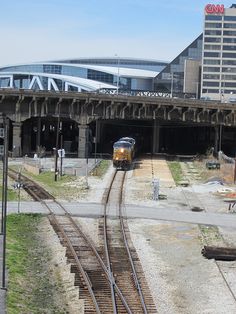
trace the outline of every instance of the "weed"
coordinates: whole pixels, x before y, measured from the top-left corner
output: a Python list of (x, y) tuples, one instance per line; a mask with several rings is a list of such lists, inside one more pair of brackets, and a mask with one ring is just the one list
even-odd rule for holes
[(102, 177), (103, 177), (107, 170), (110, 165), (110, 161), (108, 160), (102, 160), (95, 168), (91, 174), (95, 176)]
[(170, 161), (172, 162), (168, 162), (168, 165), (175, 182), (177, 185), (182, 179), (183, 181), (183, 174), (180, 163), (175, 161)]
[(66, 313), (65, 309), (61, 308), (56, 304), (54, 299), (55, 289), (50, 276), (50, 272), (48, 266), (50, 255), (47, 249), (40, 240), (38, 226), (42, 218), (41, 215), (35, 214), (13, 214), (8, 216), (7, 221), (7, 257), (8, 279), (7, 308), (7, 313), (11, 314), (28, 313)]

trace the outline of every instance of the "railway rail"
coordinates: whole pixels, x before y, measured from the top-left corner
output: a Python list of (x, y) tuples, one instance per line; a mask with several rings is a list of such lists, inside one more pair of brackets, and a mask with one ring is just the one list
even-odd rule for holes
[[(33, 199), (41, 202), (49, 210), (49, 219), (61, 242), (66, 248), (68, 261), (71, 263), (71, 271), (75, 273), (75, 285), (79, 286), (80, 292), (80, 298), (84, 300), (84, 312), (89, 314), (96, 313), (156, 313), (148, 287), (145, 282), (145, 279), (139, 265), (139, 273), (135, 275), (135, 269), (134, 262), (127, 272), (126, 268), (127, 260), (131, 261), (133, 255), (138, 260), (137, 254), (135, 254), (134, 249), (128, 253), (128, 257), (124, 258), (124, 253), (120, 254), (123, 258), (117, 262), (117, 254), (111, 254), (110, 252), (118, 252), (111, 240), (111, 229), (108, 225), (108, 229), (104, 228), (104, 233), (108, 235), (109, 248), (105, 254), (102, 248), (97, 248), (91, 239), (83, 232), (83, 228), (72, 218), (69, 212), (46, 191), (32, 180), (22, 175), (21, 176), (24, 189), (31, 195)], [(10, 169), (8, 175), (17, 181), (17, 172)], [(57, 207), (64, 215), (55, 215), (54, 213)], [(143, 285), (141, 290), (140, 284), (138, 278), (142, 278)], [(146, 292), (146, 297), (142, 296), (142, 288)], [(129, 275), (129, 283), (127, 286), (127, 275)], [(107, 219), (104, 213), (104, 222)], [(51, 200), (49, 203), (45, 200)], [(128, 228), (123, 226), (124, 230)], [(127, 242), (124, 246), (128, 246)]]
[(116, 171), (113, 176), (111, 185), (107, 192), (104, 207), (104, 216), (100, 226), (100, 233), (104, 240), (104, 248), (107, 266), (112, 272), (118, 285), (129, 301), (129, 303), (132, 313), (156, 313), (157, 311), (152, 299), (148, 286), (146, 282), (142, 268), (135, 250), (130, 239), (128, 226), (124, 218), (122, 198), (126, 172), (122, 171)]

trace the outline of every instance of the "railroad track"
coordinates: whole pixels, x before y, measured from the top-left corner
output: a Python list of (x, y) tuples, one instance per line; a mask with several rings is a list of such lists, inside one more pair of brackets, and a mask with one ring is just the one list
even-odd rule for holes
[[(157, 313), (144, 277), (141, 266), (134, 248), (129, 253), (125, 247), (129, 244), (120, 245), (121, 237), (119, 240), (119, 246), (117, 247), (114, 240), (118, 234), (115, 231), (113, 236), (109, 225), (104, 233), (108, 235), (109, 248), (105, 254), (103, 248), (97, 248), (92, 241), (83, 231), (82, 227), (76, 222), (73, 219), (66, 209), (58, 202), (46, 191), (40, 186), (30, 179), (22, 175), (21, 178), (24, 184), (24, 189), (31, 195), (33, 199), (39, 201), (48, 209), (50, 222), (59, 237), (61, 242), (66, 248), (67, 259), (71, 264), (71, 270), (75, 275), (75, 285), (79, 286), (80, 298), (84, 300), (84, 313)], [(17, 172), (10, 170), (9, 175), (15, 180), (17, 180)], [(57, 216), (54, 214), (55, 210), (63, 211), (64, 215)], [(127, 266), (134, 257), (137, 265)], [(127, 234), (128, 228), (123, 225), (124, 233)], [(119, 208), (119, 216), (122, 217), (121, 208)], [(110, 186), (109, 193), (110, 197), (112, 188)], [(104, 221), (108, 220), (105, 213)], [(134, 272), (136, 267), (139, 272)], [(46, 202), (49, 199), (54, 202)], [(118, 255), (122, 259), (117, 260)], [(138, 282), (141, 278), (141, 284)]]
[(37, 183), (26, 176), (20, 174), (20, 178), (19, 178), (19, 172), (16, 171), (10, 168), (8, 168), (8, 176), (14, 180), (17, 181), (20, 179), (21, 183), (22, 181), (23, 183), (23, 187), (26, 192), (35, 200), (37, 201), (42, 200), (54, 200), (55, 198)]
[(122, 196), (126, 172), (122, 171), (116, 171), (113, 177), (110, 187), (107, 192), (107, 195), (105, 199), (104, 210), (104, 217), (100, 224), (100, 233), (104, 240), (104, 248), (107, 266), (111, 269), (117, 283), (128, 300), (132, 313), (156, 313), (157, 311), (153, 302), (138, 256), (132, 244), (130, 237), (128, 225), (124, 218)]

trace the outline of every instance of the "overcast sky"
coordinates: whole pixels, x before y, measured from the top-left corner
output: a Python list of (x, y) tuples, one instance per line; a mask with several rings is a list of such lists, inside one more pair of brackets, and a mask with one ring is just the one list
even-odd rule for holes
[(222, 4), (229, 8), (233, 1), (226, 1), (180, 0), (119, 0), (115, 1), (110, 0), (0, 0), (1, 7), (0, 30), (1, 43), (0, 54), (0, 65), (14, 64), (27, 62), (66, 59), (84, 57), (111, 57), (118, 56), (170, 61), (175, 57), (202, 32), (204, 8), (207, 3)]

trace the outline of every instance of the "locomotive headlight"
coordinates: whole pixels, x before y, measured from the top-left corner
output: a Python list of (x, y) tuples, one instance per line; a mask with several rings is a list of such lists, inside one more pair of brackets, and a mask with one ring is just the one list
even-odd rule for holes
[(121, 153), (124, 153), (124, 148), (121, 148)]

